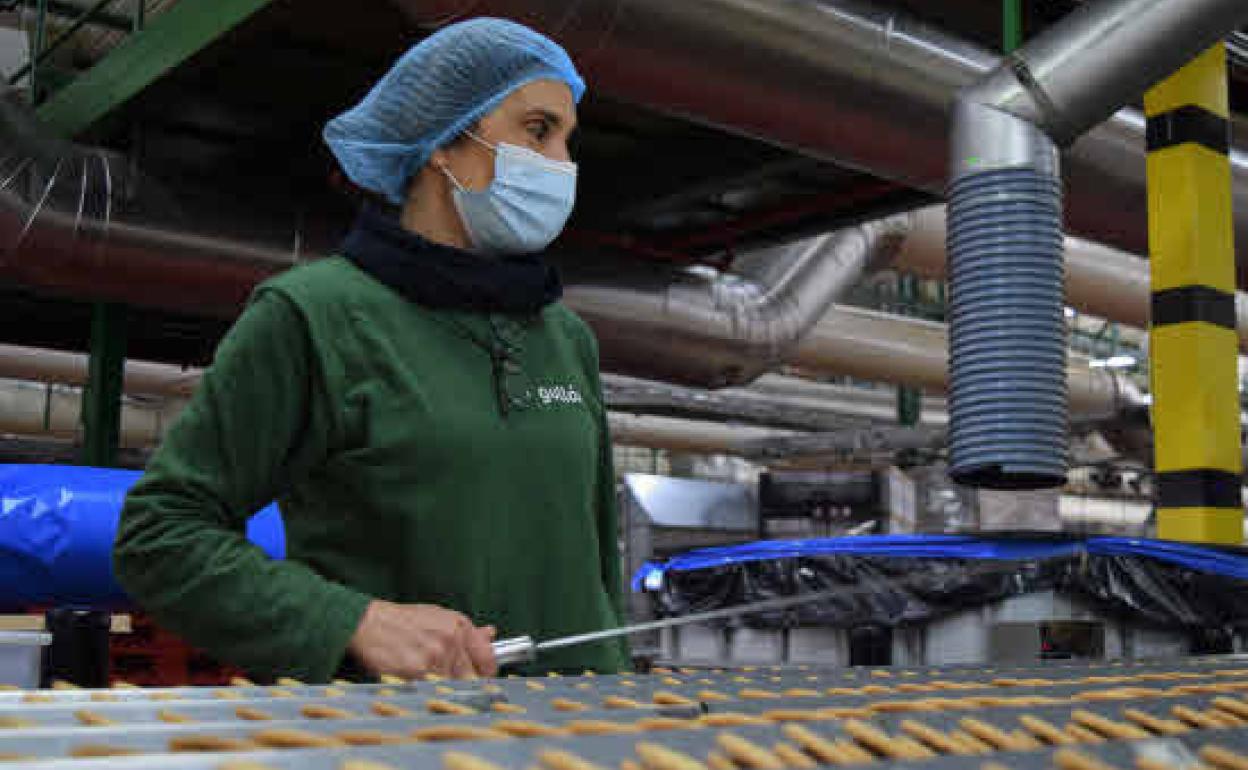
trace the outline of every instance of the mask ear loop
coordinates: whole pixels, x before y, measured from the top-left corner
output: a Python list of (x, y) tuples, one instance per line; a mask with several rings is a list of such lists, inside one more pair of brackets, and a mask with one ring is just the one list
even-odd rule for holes
[[(452, 174), (444, 162), (438, 164), (439, 169), (451, 182), (460, 192), (468, 192), (464, 185)], [(470, 129), (465, 129), (464, 134), (477, 143), (496, 153), (498, 149), (496, 145), (492, 145), (480, 137)]]
[(450, 171), (444, 162), (439, 162), (437, 165), (438, 169), (445, 175), (455, 188), (461, 192), (466, 192), (466, 189)]
[(498, 151), (497, 145), (491, 144), (483, 139), (470, 129), (465, 129), (465, 135), (474, 141), (494, 152)]

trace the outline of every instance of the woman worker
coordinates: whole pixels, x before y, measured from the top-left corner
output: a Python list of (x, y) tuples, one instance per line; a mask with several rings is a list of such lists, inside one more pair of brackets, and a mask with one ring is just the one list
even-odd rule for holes
[[(349, 179), (393, 205), (364, 209), (338, 255), (293, 269), (261, 285), (224, 341), (189, 404), (126, 500), (114, 553), (116, 574), (130, 595), (164, 627), (256, 676), (323, 681), (346, 670), (381, 675), (491, 675), (497, 669), (489, 642), (498, 634), (547, 638), (610, 627), (619, 623), (620, 583), (613, 476), (595, 340), (586, 325), (561, 303), (558, 275), (536, 255), (560, 233), (574, 204), (577, 169), (566, 147), (585, 86), (563, 48), (523, 26), (497, 19), (477, 19), (447, 27), (410, 49), (356, 106), (329, 122), (323, 136)], [(245, 520), (273, 498), (279, 501), (286, 527), (287, 560), (272, 561), (243, 537)], [(627, 663), (623, 645), (607, 643), (565, 649), (537, 661), (543, 670), (618, 670)]]

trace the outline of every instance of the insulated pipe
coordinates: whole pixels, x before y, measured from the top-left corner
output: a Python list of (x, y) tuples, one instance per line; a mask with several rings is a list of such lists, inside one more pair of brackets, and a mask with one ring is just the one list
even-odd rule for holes
[(759, 427), (649, 415), (637, 415), (610, 411), (608, 418), (613, 444), (691, 453), (742, 455), (747, 442), (797, 435), (795, 432)]
[[(80, 386), (87, 384), (89, 357), (83, 354), (54, 350), (0, 344), (0, 378), (8, 378)], [(125, 362), (123, 392), (130, 395), (177, 397), (189, 397), (203, 374), (199, 368), (182, 368), (171, 365), (129, 359)]]
[(985, 78), (960, 93), (954, 107), (951, 139), (948, 237), (951, 281), (950, 476), (962, 484), (997, 489), (1029, 489), (1064, 484), (1067, 463), (1064, 305), (1062, 270), (1061, 180), (1056, 146), (1070, 143), (1150, 85), (1235, 28), (1248, 11), (1242, 0), (1194, 0), (1180, 8), (1168, 0), (1100, 0), (1084, 5), (1005, 60)]
[[(610, 409), (650, 413), (677, 413), (705, 419), (717, 419), (807, 430), (831, 430), (874, 422), (892, 423), (896, 421), (896, 391), (892, 388), (871, 389), (825, 384), (794, 377), (765, 375), (747, 387), (722, 389), (713, 391), (605, 373), (602, 378), (607, 403)], [(944, 425), (947, 419), (939, 399), (928, 399), (922, 417), (925, 424)]]
[[(948, 340), (946, 327), (941, 324), (837, 305), (831, 308), (820, 323), (795, 349), (788, 363), (796, 368), (810, 372), (831, 373), (921, 388), (933, 392), (944, 392), (948, 385)], [(1143, 397), (1127, 380), (1106, 370), (1090, 368), (1086, 359), (1075, 357), (1068, 362), (1066, 376), (1072, 416), (1089, 420), (1106, 419), (1143, 405)]]
[(888, 261), (910, 227), (910, 215), (902, 214), (798, 242), (785, 250), (773, 284), (762, 285), (728, 275), (704, 276), (682, 275), (650, 287), (620, 282), (619, 275), (603, 280), (588, 276), (567, 281), (564, 300), (596, 329), (601, 342), (604, 367), (611, 371), (645, 372), (646, 376), (712, 387), (748, 382), (782, 362), (796, 343), (821, 319), (832, 302), (858, 282), (865, 270)]
[[(81, 393), (79, 389), (45, 385), (24, 381), (0, 379), (0, 432), (26, 436), (47, 436), (59, 438), (75, 438), (80, 435), (81, 417)], [(127, 448), (151, 448), (158, 444), (169, 421), (185, 403), (179, 400), (162, 405), (158, 408), (142, 408), (129, 403), (122, 405), (120, 444)]]
[[(1082, 312), (1139, 329), (1148, 329), (1151, 297), (1149, 262), (1141, 257), (1075, 236), (1066, 235), (1064, 241), (1066, 303)], [(938, 205), (914, 211), (914, 226), (899, 249), (890, 267), (926, 278), (945, 279), (947, 274), (946, 245), (946, 206)], [(1236, 296), (1236, 326), (1241, 350), (1248, 351), (1248, 293), (1238, 292)]]
[(297, 263), (295, 251), (273, 249), (242, 241), (168, 229), (116, 218), (114, 209), (128, 183), (129, 169), (104, 151), (85, 148), (46, 135), (27, 109), (0, 94), (0, 207), (0, 276), (11, 282), (68, 295), (219, 317), (236, 316), (257, 283)]

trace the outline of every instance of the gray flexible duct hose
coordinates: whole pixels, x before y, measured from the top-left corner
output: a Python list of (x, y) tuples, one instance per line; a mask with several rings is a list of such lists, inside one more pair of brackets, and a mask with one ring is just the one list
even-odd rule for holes
[[(1028, 489), (1057, 486), (1065, 482), (1068, 450), (1068, 429), (1061, 182), (1050, 143), (1022, 125), (1020, 144), (1032, 146), (1020, 158), (977, 159), (951, 183), (947, 240), (950, 263), (950, 476), (961, 484), (991, 489)], [(1000, 136), (1003, 127), (1014, 132), (1010, 119), (1000, 122), (987, 121), (988, 130)], [(984, 130), (982, 121), (968, 130)]]

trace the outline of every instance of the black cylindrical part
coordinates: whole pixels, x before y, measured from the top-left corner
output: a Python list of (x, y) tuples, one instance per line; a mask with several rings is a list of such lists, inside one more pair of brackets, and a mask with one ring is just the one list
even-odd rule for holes
[(106, 611), (70, 608), (55, 608), (45, 613), (46, 630), (52, 634), (52, 643), (45, 649), (44, 686), (60, 679), (85, 688), (100, 688), (110, 686), (109, 647), (112, 614)]

